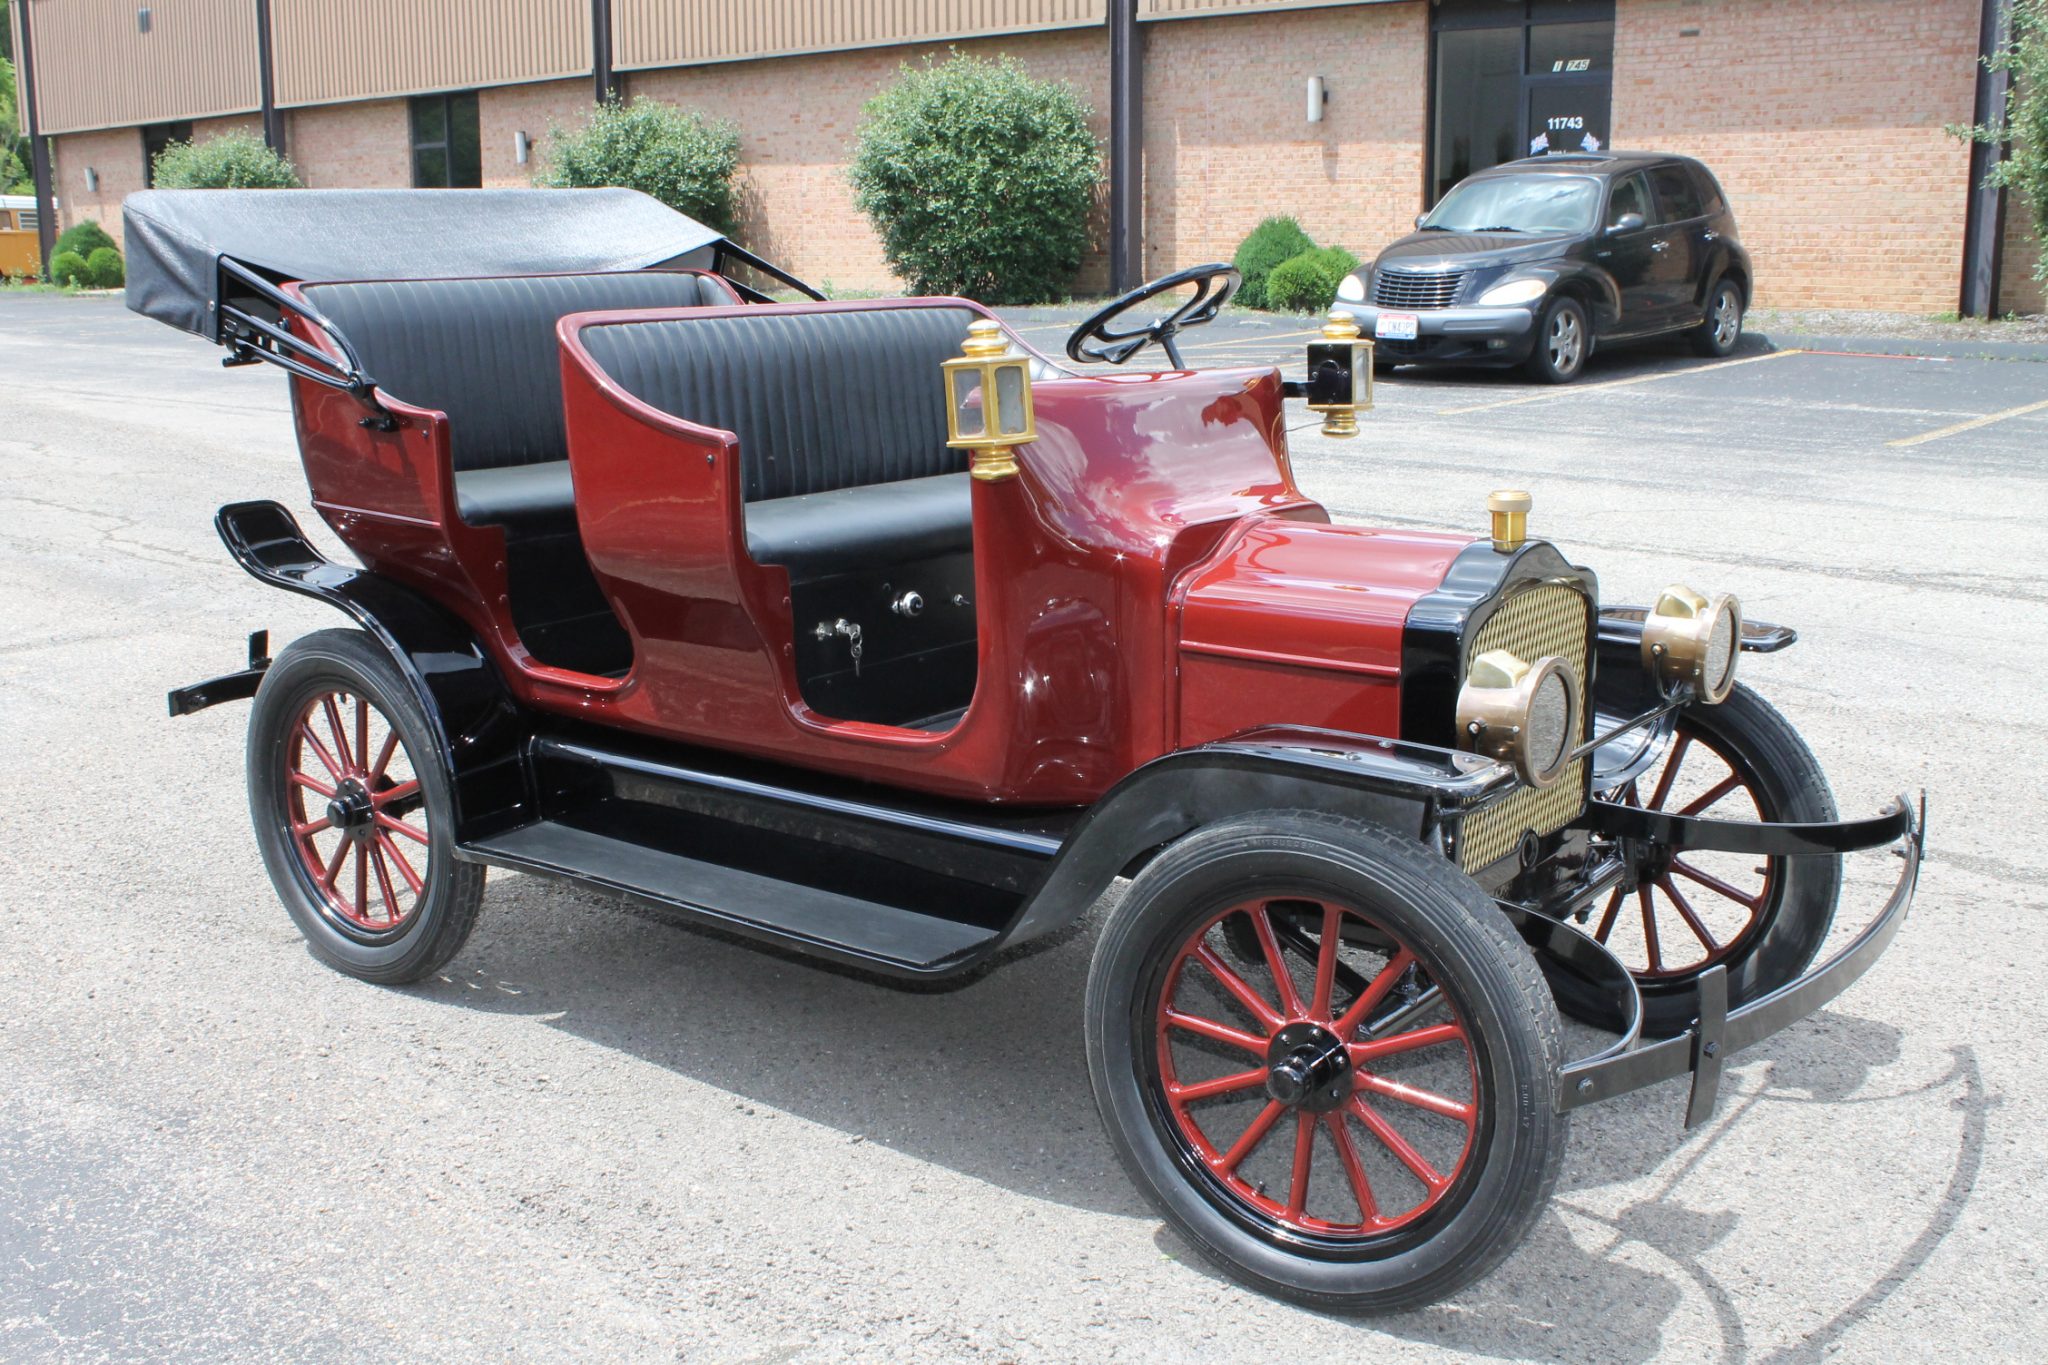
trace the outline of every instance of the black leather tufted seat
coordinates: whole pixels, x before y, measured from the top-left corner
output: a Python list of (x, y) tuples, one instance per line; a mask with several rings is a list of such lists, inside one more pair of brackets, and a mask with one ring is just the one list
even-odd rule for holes
[(693, 423), (735, 433), (742, 464), (749, 554), (759, 563), (785, 565), (798, 577), (928, 559), (971, 547), (971, 493), (965, 452), (949, 449), (940, 362), (957, 355), (975, 313), (959, 307), (917, 307), (681, 319), (584, 328), (580, 338), (594, 360), (620, 385), (653, 406)]
[(573, 502), (563, 415), (556, 322), (568, 313), (605, 309), (718, 305), (739, 302), (724, 282), (712, 276), (655, 271), (630, 273), (318, 284), (304, 286), (306, 300), (336, 324), (356, 349), (370, 375), (395, 398), (448, 414), (460, 514), (467, 522), (533, 528), (573, 528)]

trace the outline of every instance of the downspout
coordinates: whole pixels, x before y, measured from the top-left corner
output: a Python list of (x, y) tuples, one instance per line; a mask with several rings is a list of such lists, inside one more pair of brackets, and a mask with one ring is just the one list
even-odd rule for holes
[[(1985, 178), (2002, 162), (2006, 148), (1998, 143), (1972, 142), (1971, 146), (1959, 314), (1987, 319), (1997, 312), (2007, 200), (2004, 188), (1985, 186)], [(1975, 86), (1974, 124), (1985, 127), (2006, 116), (2011, 72), (1992, 69), (1986, 64), (2000, 52), (2009, 36), (2010, 0), (1982, 0), (1978, 67)]]
[(1143, 283), (1142, 39), (1137, 17), (1138, 0), (1108, 0), (1108, 16), (1111, 99), (1109, 226), (1110, 291), (1120, 295)]
[(616, 98), (618, 94), (613, 65), (613, 17), (611, 0), (592, 0), (591, 12), (592, 22), (593, 93), (595, 103), (604, 104)]
[(22, 102), (26, 110), (27, 132), (31, 150), (32, 172), (38, 215), (38, 233), (41, 262), (40, 279), (49, 282), (56, 235), (55, 200), (52, 185), (49, 149), (40, 131), (31, 13), (35, 0), (18, 0), (11, 8), (18, 15), (20, 48), (18, 52)]
[(276, 107), (275, 88), (272, 0), (257, 0), (257, 33), (261, 114), (264, 140), (267, 147), (280, 156), (287, 155), (285, 126), (282, 112)]

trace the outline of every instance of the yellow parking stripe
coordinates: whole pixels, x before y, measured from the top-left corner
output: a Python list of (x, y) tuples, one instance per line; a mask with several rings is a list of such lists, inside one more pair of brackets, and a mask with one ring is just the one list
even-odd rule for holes
[(1890, 447), (1906, 447), (1935, 440), (2048, 408), (2048, 399), (1971, 419), (1917, 435), (1893, 440), (1886, 443)]
[(1542, 392), (1464, 407), (1438, 410), (1437, 416), (1460, 415), (1542, 401), (1600, 390), (1625, 387), (1709, 372), (1716, 370), (1805, 354), (1800, 348), (1791, 348), (1762, 355), (1721, 361), (1708, 364), (1592, 384), (1557, 386)]

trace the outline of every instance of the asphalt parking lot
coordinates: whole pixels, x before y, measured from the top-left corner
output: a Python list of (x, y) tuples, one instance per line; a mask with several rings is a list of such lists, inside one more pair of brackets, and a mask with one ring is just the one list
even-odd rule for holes
[[(1581, 385), (1538, 390), (1509, 375), (1393, 376), (1356, 441), (1325, 441), (1306, 412), (1291, 439), (1298, 480), (1347, 521), (1478, 530), (1489, 488), (1532, 489), (1531, 528), (1598, 570), (1607, 601), (1642, 601), (1669, 580), (1739, 592), (1749, 615), (1799, 627), (1797, 648), (1747, 664), (1747, 676), (1804, 730), (1849, 814), (1925, 786), (1932, 826), (1922, 894), (1893, 951), (1848, 996), (1734, 1061), (1716, 1118), (1688, 1135), (1671, 1085), (1580, 1113), (1555, 1207), (1499, 1272), (1446, 1304), (1379, 1322), (1333, 1321), (1251, 1295), (1214, 1275), (1154, 1219), (1116, 1166), (1089, 1103), (1077, 1022), (1090, 933), (947, 994), (895, 991), (693, 932), (595, 893), (494, 873), (477, 935), (441, 979), (395, 991), (344, 979), (310, 959), (262, 875), (243, 804), (239, 705), (166, 720), (164, 690), (236, 666), (248, 629), (285, 638), (338, 621), (245, 578), (213, 538), (213, 508), (239, 498), (305, 503), (283, 384), (102, 300), (0, 295), (0, 1324), (0, 1359), (948, 1359), (1265, 1361), (1296, 1354), (1362, 1359), (1777, 1360), (2038, 1357), (2043, 1329), (2047, 990), (2040, 641), (2048, 637), (2048, 362), (1836, 353), (1884, 347), (1756, 342), (1720, 363), (1665, 345), (1596, 357)], [(1204, 367), (1293, 360), (1303, 324), (1229, 315), (1187, 350)], [(1842, 929), (1872, 914), (1897, 865), (1873, 854), (1852, 861)], [(1019, 314), (1029, 339), (1056, 352), (1065, 315)]]

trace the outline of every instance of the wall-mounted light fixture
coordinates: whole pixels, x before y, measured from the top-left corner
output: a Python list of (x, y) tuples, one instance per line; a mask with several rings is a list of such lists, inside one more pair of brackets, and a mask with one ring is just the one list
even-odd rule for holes
[(1325, 107), (1328, 101), (1328, 93), (1324, 78), (1320, 76), (1312, 76), (1307, 79), (1306, 88), (1306, 120), (1311, 123), (1319, 123), (1323, 121)]
[(84, 172), (85, 183), (88, 192), (97, 193), (99, 189), (99, 176), (95, 167), (87, 166)]
[(529, 163), (531, 148), (531, 140), (528, 133), (524, 131), (515, 131), (513, 140), (515, 160), (516, 164), (523, 166)]

